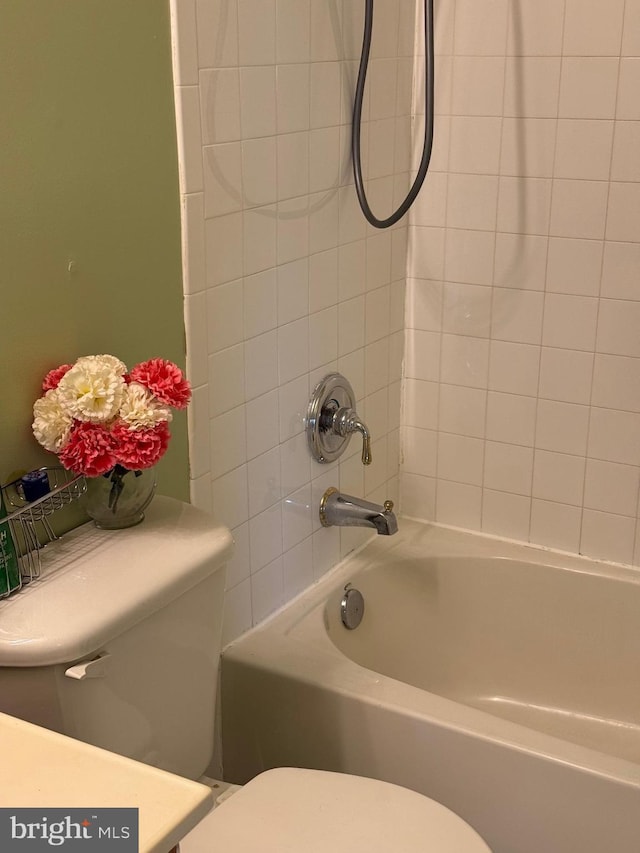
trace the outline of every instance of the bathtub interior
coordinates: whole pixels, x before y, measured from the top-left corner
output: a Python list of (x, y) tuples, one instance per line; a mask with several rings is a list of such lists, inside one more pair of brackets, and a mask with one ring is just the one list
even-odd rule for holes
[(640, 579), (636, 571), (586, 562), (581, 567), (536, 563), (504, 557), (404, 555), (390, 560), (380, 559), (350, 576), (350, 582), (365, 598), (364, 618), (356, 630), (345, 629), (340, 617), (341, 589), (332, 592), (324, 609), (324, 621), (330, 639), (343, 654), (363, 667), (473, 708), (613, 756), (640, 763), (640, 679), (636, 678), (640, 649)]
[[(301, 766), (369, 776), (409, 787), (447, 806), (475, 828), (495, 853), (568, 853), (637, 852), (640, 805), (640, 765), (635, 761), (582, 745), (583, 736), (546, 733), (547, 721), (500, 716), (496, 709), (472, 706), (471, 685), (490, 685), (494, 695), (513, 696), (513, 683), (526, 688), (530, 664), (519, 664), (523, 641), (504, 636), (508, 625), (513, 633), (525, 630), (550, 635), (535, 647), (541, 658), (536, 676), (541, 684), (560, 684), (571, 666), (560, 669), (550, 626), (552, 612), (562, 614), (566, 631), (580, 629), (592, 646), (608, 684), (607, 691), (585, 676), (584, 697), (613, 691), (629, 672), (606, 675), (612, 638), (633, 657), (634, 628), (620, 626), (619, 599), (600, 590), (596, 579), (620, 585), (630, 600), (637, 590), (638, 572), (569, 557), (560, 559), (545, 552), (403, 519), (399, 536), (377, 538), (285, 608), (225, 649), (222, 661), (222, 755), (225, 780), (242, 784), (271, 766)], [(594, 585), (593, 593), (616, 625), (591, 630), (588, 613), (574, 623), (570, 577), (565, 597), (546, 589), (545, 569), (563, 568)], [(357, 581), (370, 604), (360, 629), (347, 633), (337, 621), (344, 585)], [(539, 574), (544, 607), (531, 595), (506, 595), (504, 572), (523, 573), (522, 562), (530, 574)], [(408, 595), (400, 600), (394, 626), (389, 614), (397, 581), (381, 585), (379, 614), (372, 585), (397, 572), (405, 572)], [(442, 587), (444, 569), (457, 575), (456, 590), (430, 607), (431, 620), (424, 619), (424, 593)], [(415, 686), (416, 663), (426, 659), (432, 668), (424, 677), (440, 679), (439, 688), (456, 699)], [(413, 562), (437, 554), (438, 573), (417, 573)], [(492, 583), (481, 584), (488, 567), (481, 561), (498, 556), (502, 559)], [(504, 594), (510, 605), (502, 615), (486, 601)], [(455, 679), (442, 674), (441, 656), (457, 671)], [(389, 664), (413, 656), (406, 673)], [(505, 656), (513, 671), (505, 682)], [(516, 602), (531, 615), (514, 614)], [(420, 641), (406, 638), (417, 630), (422, 630)], [(443, 602), (463, 609), (458, 617)], [(483, 660), (494, 649), (496, 660)], [(499, 645), (511, 645), (508, 655)]]

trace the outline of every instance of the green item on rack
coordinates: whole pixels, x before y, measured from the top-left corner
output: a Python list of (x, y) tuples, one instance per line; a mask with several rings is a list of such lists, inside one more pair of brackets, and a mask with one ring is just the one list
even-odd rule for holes
[[(17, 553), (9, 522), (5, 521), (0, 523), (0, 596), (6, 595), (21, 586), (20, 571)], [(0, 519), (6, 518), (7, 514), (1, 489), (0, 490)]]

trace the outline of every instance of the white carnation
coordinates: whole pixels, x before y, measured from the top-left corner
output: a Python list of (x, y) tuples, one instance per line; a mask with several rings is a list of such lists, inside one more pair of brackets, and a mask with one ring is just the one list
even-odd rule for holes
[(75, 365), (97, 365), (112, 370), (116, 375), (123, 376), (127, 371), (127, 367), (122, 361), (114, 356), (107, 354), (93, 355), (80, 357), (75, 363)]
[(34, 405), (34, 420), (32, 425), (33, 433), (40, 444), (49, 451), (55, 453), (59, 452), (68, 440), (73, 421), (64, 404), (63, 398), (57, 388), (46, 392), (44, 396), (37, 400)]
[[(61, 379), (58, 388), (71, 416), (85, 422), (104, 423), (116, 418), (124, 396), (126, 386), (123, 377), (126, 367), (117, 359), (111, 356), (88, 356), (79, 359), (74, 365)], [(125, 369), (120, 373), (120, 364)]]
[(173, 415), (168, 407), (162, 405), (147, 388), (136, 382), (131, 382), (126, 388), (123, 400), (120, 409), (120, 418), (133, 430), (152, 428), (161, 422), (171, 421)]

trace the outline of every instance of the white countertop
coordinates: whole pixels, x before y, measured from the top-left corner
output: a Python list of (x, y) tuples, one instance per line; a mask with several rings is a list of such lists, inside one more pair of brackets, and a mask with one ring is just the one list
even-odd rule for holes
[(19, 807), (100, 808), (126, 807), (139, 809), (139, 853), (168, 853), (213, 807), (212, 791), (206, 786), (146, 765), (0, 713), (0, 801), (3, 808)]

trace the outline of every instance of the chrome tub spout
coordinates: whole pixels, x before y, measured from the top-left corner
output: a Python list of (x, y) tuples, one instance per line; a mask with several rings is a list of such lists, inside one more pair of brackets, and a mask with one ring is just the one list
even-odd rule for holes
[(383, 506), (348, 495), (343, 495), (335, 488), (331, 487), (324, 493), (320, 506), (320, 519), (323, 526), (345, 526), (368, 527), (374, 528), (380, 535), (391, 535), (396, 533), (398, 529), (397, 520), (393, 510), (393, 501), (385, 501)]

